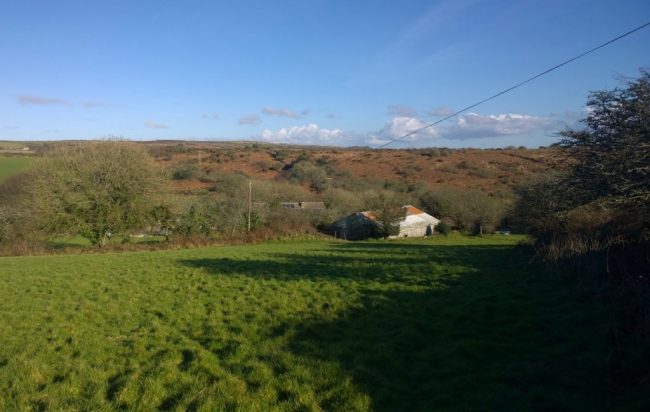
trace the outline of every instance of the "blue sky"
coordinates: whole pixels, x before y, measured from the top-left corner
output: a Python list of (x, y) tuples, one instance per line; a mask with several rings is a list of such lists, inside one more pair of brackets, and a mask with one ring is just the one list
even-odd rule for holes
[[(650, 3), (646, 0), (604, 1), (502, 1), (494, 0), (396, 1), (200, 1), (56, 1), (0, 1), (0, 140), (92, 139), (115, 135), (134, 140), (169, 139), (227, 140), (238, 139), (294, 143), (375, 146), (508, 87), (562, 61), (650, 21)], [(510, 145), (535, 147), (555, 142), (554, 132), (565, 125), (574, 125), (583, 114), (587, 92), (619, 86), (621, 76), (636, 76), (640, 67), (650, 67), (650, 31), (649, 27), (515, 91), (393, 146), (496, 147)]]

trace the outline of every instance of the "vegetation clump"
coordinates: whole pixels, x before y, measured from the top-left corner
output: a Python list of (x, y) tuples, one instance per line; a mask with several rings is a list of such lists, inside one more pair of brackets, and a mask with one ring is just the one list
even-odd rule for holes
[(27, 201), (25, 207), (33, 211), (32, 215), (37, 221), (39, 227), (52, 234), (69, 233), (78, 233), (95, 245), (103, 246), (111, 236), (128, 234), (132, 230), (143, 228), (147, 225), (150, 212), (161, 193), (162, 179), (160, 170), (149, 154), (141, 147), (135, 144), (119, 141), (103, 141), (74, 146), (64, 146), (50, 152), (35, 168), (26, 182)]
[(191, 162), (186, 162), (179, 165), (172, 171), (172, 178), (176, 180), (188, 180), (198, 176), (200, 172), (199, 168)]

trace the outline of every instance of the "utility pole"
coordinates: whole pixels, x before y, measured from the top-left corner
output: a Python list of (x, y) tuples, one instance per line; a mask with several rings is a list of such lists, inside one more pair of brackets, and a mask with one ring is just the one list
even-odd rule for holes
[(249, 187), (248, 216), (248, 232), (250, 232), (251, 228), (251, 221), (252, 201), (252, 181), (249, 180)]

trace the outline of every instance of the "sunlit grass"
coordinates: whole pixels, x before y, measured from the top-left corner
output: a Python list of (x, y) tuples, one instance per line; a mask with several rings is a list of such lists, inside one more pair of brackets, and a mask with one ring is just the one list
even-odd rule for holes
[(0, 410), (272, 410), (603, 410), (625, 401), (642, 401), (640, 397), (616, 394), (603, 367), (607, 356), (606, 321), (595, 303), (578, 299), (567, 286), (528, 264), (528, 255), (514, 246), (519, 238), (503, 236), (475, 238), (455, 237), (426, 240), (357, 242), (276, 242), (257, 245), (140, 253), (0, 258)]
[(27, 157), (21, 156), (4, 156), (0, 155), (0, 184), (8, 178), (23, 172), (29, 169), (32, 159)]

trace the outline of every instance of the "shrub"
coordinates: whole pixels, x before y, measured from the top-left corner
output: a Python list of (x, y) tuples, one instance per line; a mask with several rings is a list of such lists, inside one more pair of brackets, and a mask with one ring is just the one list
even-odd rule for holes
[(95, 245), (102, 246), (111, 235), (125, 234), (132, 230), (145, 227), (149, 220), (149, 212), (156, 203), (156, 199), (164, 189), (161, 173), (153, 159), (142, 146), (122, 141), (104, 141), (59, 147), (48, 154), (33, 172), (26, 185), (27, 198), (25, 207), (31, 210), (40, 227), (50, 233), (78, 233)]
[(475, 189), (463, 190), (449, 187), (426, 191), (420, 196), (418, 202), (424, 209), (428, 213), (439, 218), (449, 217), (455, 222), (457, 229), (470, 233), (476, 234), (482, 232), (489, 233), (494, 231), (505, 215), (508, 205), (508, 200), (489, 195)]
[(197, 166), (192, 163), (184, 163), (179, 165), (173, 170), (172, 175), (173, 180), (187, 180), (191, 179), (195, 177), (199, 174), (199, 170)]
[(315, 192), (323, 192), (327, 187), (327, 172), (321, 167), (320, 167), (308, 160), (298, 160), (292, 164), (284, 173), (285, 178), (289, 180), (308, 184)]
[(435, 230), (440, 233), (444, 235), (444, 236), (448, 236), (451, 232), (452, 229), (451, 226), (441, 221), (436, 225)]

